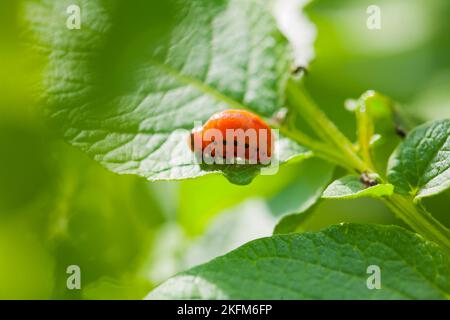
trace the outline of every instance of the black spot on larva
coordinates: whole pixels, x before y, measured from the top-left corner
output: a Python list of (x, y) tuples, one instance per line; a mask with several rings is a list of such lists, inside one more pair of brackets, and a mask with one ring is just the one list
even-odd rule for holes
[(194, 135), (192, 132), (190, 135), (190, 142), (191, 150), (194, 150)]

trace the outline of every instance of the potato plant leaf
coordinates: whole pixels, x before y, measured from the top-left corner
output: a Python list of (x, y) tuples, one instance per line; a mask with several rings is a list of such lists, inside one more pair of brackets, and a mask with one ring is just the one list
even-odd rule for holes
[(334, 181), (327, 187), (323, 193), (322, 198), (333, 199), (351, 199), (369, 196), (372, 197), (379, 197), (391, 195), (393, 192), (394, 187), (390, 184), (379, 184), (372, 186), (366, 186), (362, 181), (361, 183), (359, 176), (349, 175)]
[(447, 189), (450, 185), (450, 119), (445, 119), (424, 124), (414, 129), (398, 147), (391, 156), (388, 166), (388, 179), (395, 187), (397, 192), (404, 194), (411, 194), (416, 200), (434, 195)]
[(318, 203), (318, 202), (314, 205), (299, 213), (294, 213), (283, 216), (278, 222), (274, 228), (273, 234), (286, 234), (296, 232), (298, 232), (298, 228), (313, 214), (316, 208), (316, 204)]
[[(202, 265), (181, 273), (165, 282), (148, 295), (147, 299), (447, 299), (450, 295), (450, 256), (434, 244), (426, 241), (421, 237), (399, 227), (387, 226), (349, 224), (330, 227), (320, 232), (314, 233), (279, 235), (250, 242), (231, 252)], [(381, 272), (381, 289), (368, 289), (367, 282), (370, 275), (367, 271), (369, 266), (377, 265)]]
[[(259, 168), (226, 167), (204, 168), (193, 162), (187, 143), (188, 133), (196, 121), (204, 121), (217, 111), (230, 108), (244, 108), (264, 116), (271, 116), (284, 102), (284, 90), (291, 54), (288, 43), (279, 31), (271, 10), (271, 1), (241, 0), (202, 0), (136, 1), (132, 4), (116, 0), (107, 1), (93, 0), (63, 1), (29, 0), (24, 3), (30, 43), (47, 61), (43, 81), (45, 105), (55, 127), (59, 129), (66, 140), (85, 151), (93, 158), (114, 172), (137, 174), (151, 180), (191, 178), (213, 172), (224, 171), (228, 178), (239, 184), (246, 184), (255, 176)], [(70, 15), (66, 9), (73, 4), (79, 5), (81, 13), (81, 29), (71, 29), (66, 26)], [(306, 152), (304, 148), (280, 141), (280, 158), (287, 159)]]

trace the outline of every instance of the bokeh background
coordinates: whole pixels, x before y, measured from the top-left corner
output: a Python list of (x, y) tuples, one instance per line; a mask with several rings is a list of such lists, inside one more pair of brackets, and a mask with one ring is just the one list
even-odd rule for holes
[[(108, 171), (79, 151), (59, 140), (47, 126), (35, 98), (42, 63), (29, 57), (21, 39), (21, 0), (7, 0), (0, 3), (0, 299), (7, 299), (141, 299), (157, 284), (179, 271), (224, 253), (249, 240), (271, 234), (274, 222), (273, 211), (287, 210), (291, 198), (305, 197), (315, 190), (306, 174), (322, 169), (315, 161), (287, 165), (275, 176), (258, 177), (250, 186), (232, 186), (224, 177), (211, 175), (181, 182), (148, 182), (136, 176), (120, 176)], [(403, 111), (419, 122), (450, 116), (450, 2), (446, 0), (341, 0), (317, 0), (310, 3), (305, 11), (316, 27), (315, 56), (305, 80), (306, 87), (318, 103), (349, 137), (354, 138), (354, 117), (343, 108), (346, 98), (356, 98), (368, 89), (375, 89), (399, 102)], [(317, 230), (334, 223), (351, 222), (401, 224), (381, 203), (370, 199), (344, 201), (324, 201), (317, 207), (314, 215), (302, 225), (302, 230)], [(425, 202), (426, 206), (446, 225), (450, 225), (449, 205), (450, 193), (446, 192)], [(80, 265), (82, 275), (82, 290), (66, 289), (66, 267), (72, 264)], [(382, 29), (376, 31), (365, 28), (367, 16), (366, 9), (371, 4), (379, 5), (382, 10)]]

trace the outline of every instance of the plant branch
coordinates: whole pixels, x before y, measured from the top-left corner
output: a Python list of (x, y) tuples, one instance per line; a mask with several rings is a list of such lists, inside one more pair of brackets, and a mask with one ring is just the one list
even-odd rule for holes
[(335, 152), (329, 145), (318, 141), (313, 139), (299, 131), (289, 129), (285, 127), (280, 127), (279, 129), (282, 134), (287, 137), (295, 141), (301, 145), (306, 147), (312, 151), (314, 155), (325, 160), (330, 161), (338, 165), (343, 167), (349, 171), (354, 172), (356, 171), (351, 164), (347, 159), (340, 154)]
[(428, 239), (433, 241), (445, 248), (450, 253), (450, 231), (438, 221), (428, 212), (423, 207), (415, 205), (410, 197), (397, 194), (395, 194), (388, 198), (383, 198), (383, 202), (401, 219), (409, 225), (414, 230)]
[(287, 88), (287, 93), (288, 103), (297, 109), (315, 132), (315, 133), (325, 141), (331, 143), (331, 147), (336, 147), (342, 155), (343, 157), (349, 159), (345, 162), (350, 162), (352, 169), (361, 172), (368, 171), (369, 168), (361, 158), (355, 153), (353, 145), (348, 139), (334, 124), (325, 114), (323, 111), (318, 108), (314, 102), (299, 86), (292, 78), (288, 83)]
[(371, 118), (365, 104), (360, 102), (359, 107), (355, 111), (357, 122), (358, 143), (360, 150), (360, 154), (363, 160), (373, 173), (375, 172), (375, 168), (373, 164), (371, 155), (370, 146), (370, 142), (374, 134), (374, 126)]
[[(345, 136), (303, 90), (299, 86), (292, 78), (288, 83), (287, 90), (288, 103), (299, 112), (315, 132), (323, 141), (316, 141), (296, 130), (283, 129), (282, 133), (303, 145), (311, 149), (317, 156), (333, 162), (352, 172), (375, 172), (371, 159), (369, 148), (369, 136), (373, 135), (371, 131), (365, 132), (361, 131), (359, 133), (366, 147), (363, 151), (363, 158), (361, 159), (350, 141)], [(438, 244), (450, 252), (450, 231), (438, 221), (420, 205), (415, 205), (411, 197), (398, 194), (391, 195), (393, 196), (380, 198), (394, 213), (415, 231), (430, 240)], [(364, 121), (368, 121), (367, 114), (360, 114), (361, 127), (365, 125)]]

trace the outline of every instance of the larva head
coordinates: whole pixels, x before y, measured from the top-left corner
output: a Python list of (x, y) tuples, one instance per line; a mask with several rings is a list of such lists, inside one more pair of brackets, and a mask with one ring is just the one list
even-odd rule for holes
[[(199, 151), (200, 153), (203, 149), (203, 136), (202, 131), (203, 133), (203, 128), (194, 128), (191, 132), (189, 136), (189, 141), (188, 141), (190, 149), (194, 152)], [(197, 147), (198, 145), (197, 149), (199, 149), (200, 150), (196, 150), (196, 145)]]

